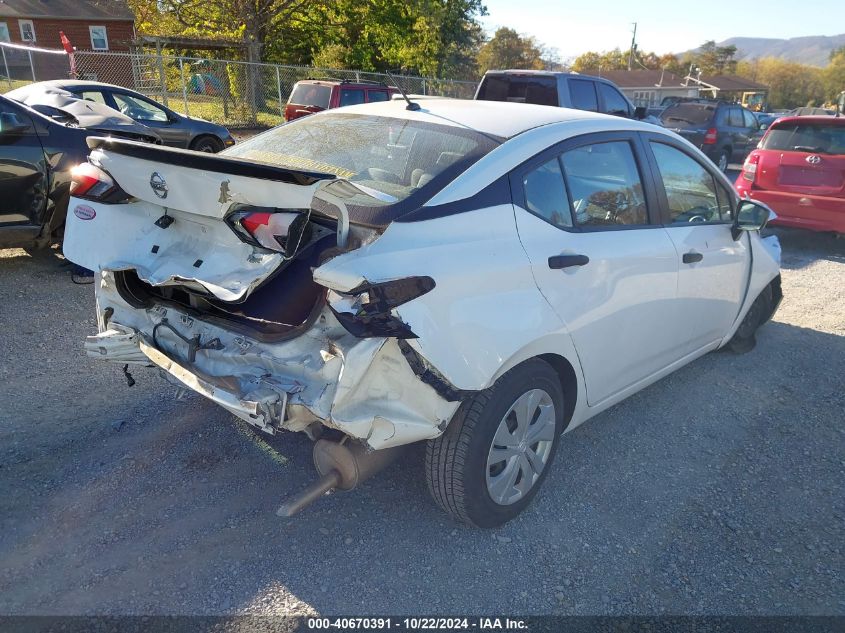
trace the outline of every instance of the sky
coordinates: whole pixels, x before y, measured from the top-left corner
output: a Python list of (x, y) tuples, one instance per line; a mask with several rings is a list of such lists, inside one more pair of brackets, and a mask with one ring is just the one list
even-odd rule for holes
[(507, 26), (521, 33), (535, 36), (542, 44), (559, 49), (561, 58), (565, 60), (590, 50), (603, 51), (618, 47), (624, 50), (630, 46), (632, 22), (637, 22), (637, 40), (639, 51), (660, 53), (679, 53), (696, 47), (708, 40), (721, 41), (733, 36), (784, 38), (813, 35), (836, 35), (845, 32), (845, 3), (841, 0), (773, 0), (742, 2), (734, 0), (711, 0), (696, 4), (688, 0), (616, 0), (552, 2), (548, 0), (485, 0), (489, 15), (482, 20), (485, 29), (491, 33), (501, 26)]

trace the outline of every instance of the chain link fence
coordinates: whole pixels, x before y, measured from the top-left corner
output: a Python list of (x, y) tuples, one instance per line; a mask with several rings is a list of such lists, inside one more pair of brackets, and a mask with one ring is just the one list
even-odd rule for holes
[[(399, 86), (408, 93), (466, 98), (473, 98), (477, 82), (435, 79), (404, 75), (392, 75), (369, 72), (198, 58), (170, 55), (76, 51), (73, 60), (76, 78), (119, 85), (139, 92), (178, 112), (205, 119), (231, 127), (264, 127), (282, 123), (284, 107), (296, 82), (307, 78), (375, 82)], [(6, 57), (6, 65), (0, 72), (10, 89), (34, 81), (72, 77), (70, 56), (64, 55), (64, 51), (42, 52), (38, 50), (0, 46), (0, 50)]]
[(69, 74), (69, 64), (68, 57), (64, 50), (47, 49), (0, 42), (0, 91), (4, 92), (27, 84), (31, 82), (60, 78), (67, 78)]

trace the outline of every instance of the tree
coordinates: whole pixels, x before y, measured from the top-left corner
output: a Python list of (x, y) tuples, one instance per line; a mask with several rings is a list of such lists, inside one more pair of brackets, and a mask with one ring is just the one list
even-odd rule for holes
[(714, 40), (708, 40), (695, 51), (686, 54), (680, 64), (685, 68), (682, 72), (686, 76), (690, 66), (698, 67), (703, 75), (735, 74), (738, 62), (735, 58), (737, 51), (737, 47), (733, 45), (718, 47)]
[(399, 70), (426, 75), (475, 77), (477, 53), (483, 41), (483, 34), (478, 18), (487, 12), (480, 0), (129, 0), (138, 18), (138, 30), (145, 34), (172, 35), (236, 39), (256, 44), (262, 60), (283, 63), (316, 64), (376, 71)]
[[(604, 70), (626, 70), (628, 66), (629, 55), (630, 49), (625, 51), (617, 48), (611, 51), (599, 52), (588, 52), (581, 55), (574, 60), (572, 66), (573, 70), (580, 72)], [(634, 70), (643, 69), (665, 70), (678, 74), (686, 74), (681, 67), (678, 59), (675, 55), (667, 54), (660, 56), (653, 52), (642, 53), (635, 50), (634, 63)]]
[(737, 73), (769, 87), (769, 106), (776, 109), (805, 106), (810, 102), (821, 103), (825, 101), (825, 89), (823, 79), (823, 72), (820, 68), (787, 61), (779, 58), (770, 57), (749, 61), (738, 62)]
[(834, 103), (838, 102), (838, 97), (841, 92), (845, 90), (845, 46), (831, 52), (829, 65), (822, 72), (822, 80), (827, 98)]
[(514, 30), (506, 27), (502, 27), (497, 30), (492, 38), (482, 46), (478, 54), (478, 66), (481, 73), (491, 69), (540, 69), (544, 67), (542, 46), (531, 36), (521, 35)]

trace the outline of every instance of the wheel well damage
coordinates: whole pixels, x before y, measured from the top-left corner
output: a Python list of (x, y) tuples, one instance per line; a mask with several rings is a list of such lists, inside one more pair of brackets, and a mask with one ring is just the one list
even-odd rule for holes
[(578, 388), (577, 377), (574, 369), (570, 362), (562, 356), (555, 354), (544, 354), (539, 356), (539, 358), (549, 364), (559, 376), (564, 396), (564, 429), (572, 419), (577, 401)]

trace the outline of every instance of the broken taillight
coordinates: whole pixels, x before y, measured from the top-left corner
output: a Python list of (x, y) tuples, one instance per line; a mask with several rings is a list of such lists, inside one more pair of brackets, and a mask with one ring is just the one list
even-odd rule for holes
[(308, 212), (288, 211), (258, 207), (245, 206), (238, 208), (227, 217), (227, 222), (244, 241), (266, 249), (282, 253), (289, 257), (293, 256), (300, 246), (308, 242), (311, 236), (311, 229)]
[(75, 166), (71, 170), (71, 177), (70, 194), (75, 197), (84, 199), (113, 204), (127, 201), (132, 197), (122, 190), (110, 175), (100, 168), (87, 162)]
[(436, 285), (432, 277), (416, 276), (374, 284), (366, 283), (348, 292), (334, 294), (342, 300), (328, 304), (343, 327), (352, 334), (360, 338), (377, 337), (417, 338), (416, 334), (399, 318), (392, 314), (392, 310), (431, 291)]

